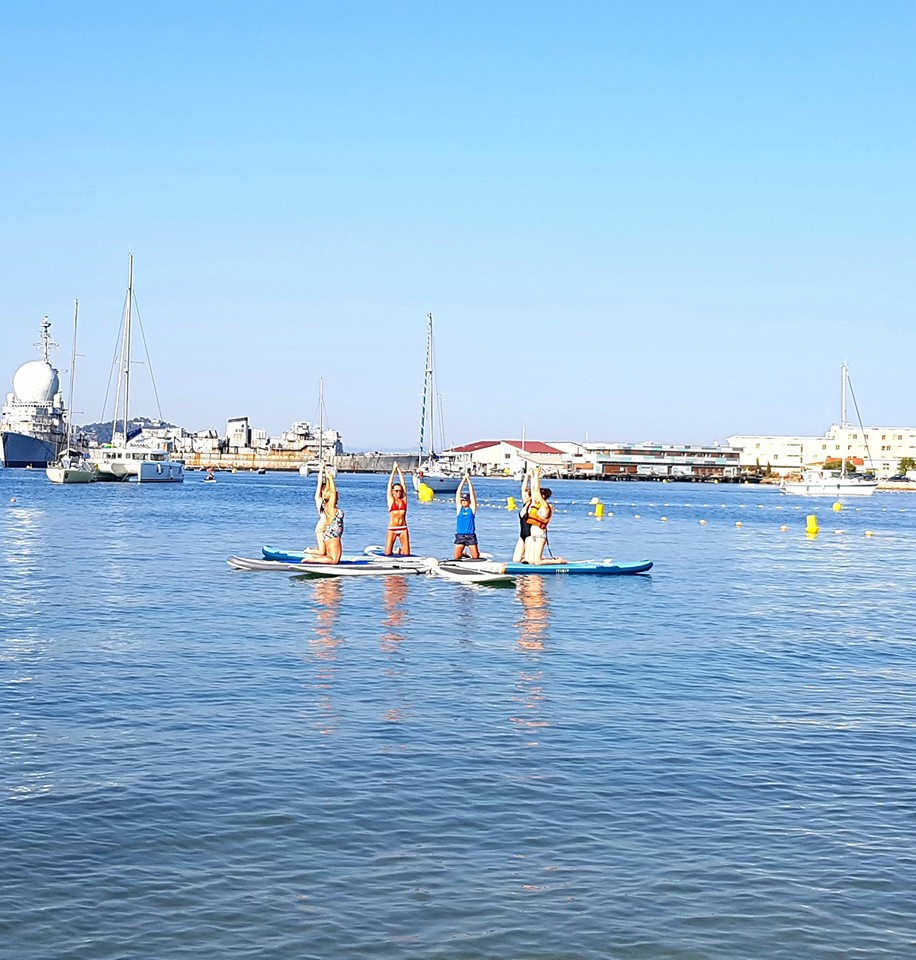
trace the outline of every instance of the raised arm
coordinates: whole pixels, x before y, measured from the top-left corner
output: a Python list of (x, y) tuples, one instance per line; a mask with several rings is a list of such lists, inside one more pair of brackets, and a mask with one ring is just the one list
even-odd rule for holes
[(396, 472), (399, 472), (399, 467), (397, 463), (394, 463), (391, 470), (387, 486), (387, 502), (390, 509), (393, 502), (393, 495), (392, 490), (395, 480)]
[(325, 512), (329, 519), (333, 519), (337, 508), (338, 500), (338, 494), (335, 480), (333, 472), (328, 471), (325, 484), (326, 497), (324, 506)]
[(533, 502), (540, 502), (542, 499), (540, 484), (540, 467), (536, 467), (532, 470), (530, 484), (530, 494)]
[(467, 475), (462, 478), (455, 494), (455, 499), (456, 513), (461, 511), (461, 498), (463, 489), (468, 478)]
[(523, 502), (527, 502), (531, 498), (530, 487), (530, 473), (531, 469), (530, 464), (527, 464), (522, 478), (520, 491), (522, 500)]
[(325, 479), (325, 463), (322, 461), (319, 466), (315, 495), (315, 501), (316, 509), (321, 511), (323, 504), (323, 498)]
[(466, 476), (470, 498), (470, 507), (473, 513), (476, 514), (477, 506), (476, 494), (471, 479), (470, 474), (466, 474)]

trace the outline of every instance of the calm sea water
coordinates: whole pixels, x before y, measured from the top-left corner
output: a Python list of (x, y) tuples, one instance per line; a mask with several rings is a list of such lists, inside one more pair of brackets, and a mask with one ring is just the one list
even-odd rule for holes
[[(227, 555), (258, 556), (261, 544), (304, 547), (315, 524), (312, 482), (285, 475), (223, 474), (210, 486), (194, 473), (183, 486), (51, 486), (40, 471), (0, 471), (0, 956), (14, 958), (552, 958), (792, 958), (911, 958), (916, 947), (916, 495), (880, 494), (835, 514), (827, 501), (797, 501), (762, 487), (557, 483), (551, 546), (569, 558), (654, 559), (651, 577), (522, 578), (509, 588), (476, 587), (420, 577), (336, 581), (230, 571)], [(342, 476), (347, 551), (384, 539), (384, 478)], [(504, 506), (515, 484), (479, 482), (481, 548), (505, 557), (514, 543), (518, 521)], [(409, 508), (415, 551), (449, 555), (455, 510), (447, 500)], [(804, 535), (809, 512), (817, 512), (822, 532)], [(604, 520), (590, 515), (596, 494), (605, 502)]]

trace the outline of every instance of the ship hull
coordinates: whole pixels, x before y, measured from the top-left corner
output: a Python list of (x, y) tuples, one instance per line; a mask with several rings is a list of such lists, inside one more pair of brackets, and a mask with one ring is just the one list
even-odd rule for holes
[(58, 458), (60, 451), (60, 445), (54, 441), (42, 439), (24, 434), (9, 431), (5, 431), (0, 434), (0, 459), (5, 467), (19, 468), (32, 467), (44, 468)]

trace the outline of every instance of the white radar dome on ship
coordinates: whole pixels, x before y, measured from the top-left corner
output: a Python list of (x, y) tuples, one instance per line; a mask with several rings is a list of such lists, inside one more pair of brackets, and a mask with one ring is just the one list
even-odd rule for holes
[(29, 402), (41, 402), (50, 401), (59, 390), (60, 385), (57, 371), (49, 364), (40, 359), (23, 364), (17, 371), (13, 379), (13, 391), (18, 400)]

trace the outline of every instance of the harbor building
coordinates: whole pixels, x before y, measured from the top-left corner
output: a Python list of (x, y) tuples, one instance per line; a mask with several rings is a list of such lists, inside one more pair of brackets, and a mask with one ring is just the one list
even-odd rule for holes
[(616, 480), (662, 479), (685, 480), (737, 480), (741, 474), (738, 450), (718, 445), (684, 445), (643, 442), (585, 442), (555, 441), (548, 443), (530, 440), (486, 440), (452, 448), (440, 455), (457, 470), (492, 476), (521, 476), (529, 465), (539, 466), (545, 476)]
[(633, 443), (585, 444), (585, 461), (580, 465), (581, 475), (587, 473), (598, 478), (612, 480), (660, 479), (679, 480), (716, 480), (733, 481), (738, 479), (741, 473), (738, 451), (729, 446), (692, 444), (686, 445), (641, 442)]
[(805, 468), (822, 466), (825, 461), (845, 459), (855, 465), (857, 470), (885, 477), (898, 473), (901, 458), (908, 457), (916, 459), (916, 427), (858, 426), (835, 424), (822, 436), (751, 436), (737, 435), (726, 438), (728, 445), (739, 451), (742, 470), (769, 472), (782, 476), (801, 473)]
[(482, 440), (452, 448), (440, 454), (440, 460), (452, 466), (452, 472), (462, 473), (466, 471), (485, 476), (521, 476), (530, 465), (540, 466), (547, 475), (559, 475), (571, 471), (572, 456), (556, 446), (539, 441), (511, 440)]

